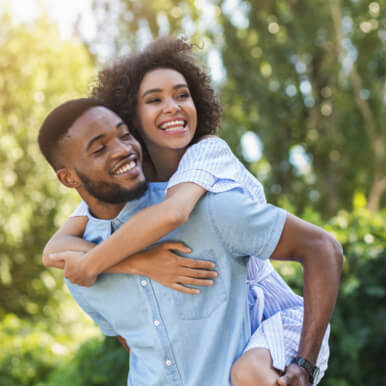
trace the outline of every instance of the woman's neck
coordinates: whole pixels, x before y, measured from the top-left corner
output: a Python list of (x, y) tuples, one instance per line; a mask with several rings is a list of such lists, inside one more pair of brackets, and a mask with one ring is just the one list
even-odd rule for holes
[(167, 149), (153, 148), (152, 146), (148, 146), (148, 150), (151, 161), (151, 167), (148, 167), (148, 173), (146, 173), (150, 181), (159, 182), (168, 181), (177, 169), (180, 161), (186, 149)]

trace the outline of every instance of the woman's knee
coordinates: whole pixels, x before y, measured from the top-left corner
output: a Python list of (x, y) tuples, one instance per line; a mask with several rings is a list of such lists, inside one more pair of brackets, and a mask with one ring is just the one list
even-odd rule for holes
[(276, 385), (277, 380), (279, 377), (278, 373), (272, 368), (272, 360), (269, 351), (265, 349), (252, 349), (244, 353), (234, 364), (231, 371), (231, 378), (233, 386), (253, 386), (257, 385), (262, 386), (271, 386)]

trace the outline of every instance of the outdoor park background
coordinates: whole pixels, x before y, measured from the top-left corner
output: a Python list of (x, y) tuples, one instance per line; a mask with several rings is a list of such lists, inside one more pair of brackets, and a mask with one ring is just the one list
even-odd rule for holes
[[(386, 189), (385, 126), (386, 10), (384, 0), (178, 0), (10, 1), (1, 0), (0, 19), (0, 292), (0, 386), (27, 385), (42, 386), (125, 385), (129, 358), (114, 339), (104, 339), (92, 323), (83, 316), (64, 288), (61, 272), (44, 268), (41, 263), (41, 251), (45, 242), (78, 203), (76, 195), (62, 188), (38, 151), (36, 136), (43, 118), (53, 107), (70, 98), (85, 95), (98, 67), (112, 57), (141, 47), (159, 34), (186, 35), (203, 48), (197, 50), (201, 61), (211, 74), (224, 107), (222, 136), (246, 165), (264, 185), (268, 200), (332, 232), (343, 245), (346, 257), (340, 294), (332, 324), (330, 368), (322, 384), (331, 386), (384, 385), (386, 350), (386, 253)], [(276, 266), (295, 289), (301, 293), (301, 269), (297, 265), (285, 263)]]

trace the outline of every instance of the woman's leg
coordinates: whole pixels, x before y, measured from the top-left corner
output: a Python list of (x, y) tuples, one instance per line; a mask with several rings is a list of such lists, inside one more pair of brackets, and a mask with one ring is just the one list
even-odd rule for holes
[(231, 371), (231, 378), (233, 386), (277, 386), (277, 381), (281, 375), (272, 367), (272, 359), (269, 350), (262, 348), (254, 348), (245, 352), (234, 364)]

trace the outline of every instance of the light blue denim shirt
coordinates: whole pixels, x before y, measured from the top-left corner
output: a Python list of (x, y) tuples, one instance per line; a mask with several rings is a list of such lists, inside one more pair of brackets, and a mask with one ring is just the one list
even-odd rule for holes
[[(199, 201), (188, 222), (165, 237), (162, 241), (171, 240), (182, 241), (193, 250), (187, 257), (214, 261), (219, 275), (212, 287), (202, 287), (199, 295), (183, 294), (142, 276), (121, 274), (102, 274), (91, 288), (79, 287), (67, 282), (70, 291), (83, 310), (91, 316), (105, 335), (119, 335), (125, 338), (131, 350), (128, 386), (230, 386), (230, 371), (233, 363), (241, 355), (250, 335), (251, 330), (247, 297), (246, 270), (248, 256), (255, 255), (264, 259), (269, 258), (278, 243), (286, 217), (285, 211), (270, 205), (258, 205), (239, 189), (219, 194), (208, 193)], [(145, 196), (138, 200), (129, 202), (114, 220), (98, 220), (90, 215), (84, 238), (94, 242), (100, 242), (136, 212), (144, 207), (163, 201), (167, 183), (151, 183)]]

